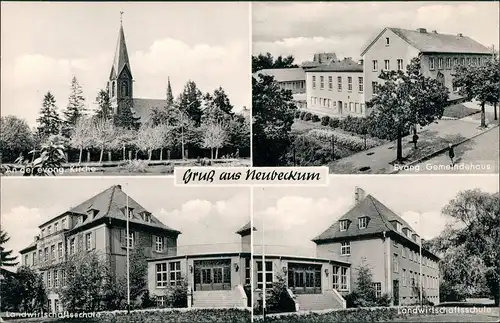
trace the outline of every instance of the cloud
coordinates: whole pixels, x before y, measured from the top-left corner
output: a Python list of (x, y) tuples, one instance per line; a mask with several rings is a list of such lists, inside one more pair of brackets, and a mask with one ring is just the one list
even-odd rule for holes
[(257, 230), (254, 235), (254, 244), (259, 245), (262, 241), (264, 230), (264, 239), (266, 245), (279, 247), (292, 250), (297, 249), (314, 249), (314, 244), (310, 241), (325, 230), (331, 225), (353, 205), (351, 199), (345, 198), (313, 198), (297, 196), (286, 196), (277, 200), (275, 205), (261, 211), (257, 211), (254, 218), (254, 225)]
[[(213, 46), (201, 43), (189, 45), (178, 39), (166, 38), (156, 40), (144, 51), (129, 52), (132, 72), (134, 77), (134, 96), (145, 98), (163, 98), (165, 94), (167, 78), (171, 78), (174, 95), (178, 95), (188, 80), (193, 80), (203, 92), (211, 92), (220, 86), (224, 88), (236, 109), (250, 105), (251, 100), (250, 81), (250, 51), (248, 42), (243, 39), (223, 46)], [(44, 94), (50, 90), (56, 97), (58, 107), (62, 110), (66, 105), (69, 94), (71, 77), (76, 76), (82, 86), (87, 105), (91, 108), (95, 108), (95, 98), (99, 89), (105, 88), (111, 66), (114, 51), (97, 52), (91, 56), (68, 58), (55, 58), (37, 53), (20, 55), (9, 61), (2, 59), (2, 95), (1, 99), (2, 115), (12, 114), (25, 118), (30, 125), (35, 125)]]
[(275, 55), (293, 55), (297, 57), (297, 61), (310, 60), (314, 52), (331, 51), (342, 57), (358, 57), (364, 45), (385, 27), (398, 27), (410, 29), (423, 28), (451, 34), (462, 33), (487, 46), (495, 44), (498, 49), (499, 29), (498, 4), (492, 2), (479, 3), (475, 2), (461, 3), (450, 3), (400, 2), (386, 3), (380, 2), (366, 3), (337, 3), (318, 2), (314, 3), (254, 3), (253, 8), (253, 53), (269, 52)]
[(157, 213), (160, 220), (168, 226), (183, 232), (179, 238), (179, 246), (222, 243), (240, 243), (240, 237), (234, 233), (250, 221), (250, 202), (248, 193), (243, 193), (226, 200), (221, 200), (213, 202), (205, 200), (192, 200), (185, 203), (178, 209), (170, 210), (161, 209)]

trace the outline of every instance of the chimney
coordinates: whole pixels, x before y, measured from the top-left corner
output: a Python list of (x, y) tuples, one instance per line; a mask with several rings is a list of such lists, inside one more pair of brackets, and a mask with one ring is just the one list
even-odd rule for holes
[(432, 33), (437, 34), (438, 34), (437, 30), (433, 30)]
[(116, 185), (118, 189), (120, 189), (121, 191), (122, 187), (121, 185), (120, 185)]
[(36, 235), (34, 238), (35, 243), (36, 242), (39, 241), (39, 235)]
[(356, 205), (363, 200), (364, 200), (365, 196), (365, 191), (362, 189), (356, 186), (355, 189), (354, 195), (354, 199), (355, 205)]
[(364, 61), (363, 59), (360, 59), (358, 62), (359, 65), (363, 65)]
[(463, 34), (462, 33), (458, 33), (457, 36), (458, 37), (463, 37)]
[(424, 28), (419, 28), (416, 30), (420, 33), (427, 33), (427, 30)]

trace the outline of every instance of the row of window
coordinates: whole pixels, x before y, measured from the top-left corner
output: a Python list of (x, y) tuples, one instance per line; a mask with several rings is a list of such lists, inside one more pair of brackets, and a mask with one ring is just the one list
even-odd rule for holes
[[(361, 94), (364, 90), (364, 86), (363, 77), (357, 77), (358, 80), (357, 87), (358, 90)], [(338, 91), (342, 91), (343, 87), (343, 77), (338, 75), (337, 80), (337, 89)], [(349, 91), (353, 91), (353, 77), (349, 76), (347, 78), (347, 90)], [(326, 89), (325, 88), (325, 76), (320, 76), (319, 79), (320, 87), (319, 85), (320, 90)], [(328, 76), (328, 90), (331, 91), (333, 90), (333, 76)], [(312, 88), (316, 90), (316, 77), (314, 74), (312, 77)]]
[(305, 81), (294, 81), (292, 82), (280, 82), (280, 87), (284, 89), (304, 89), (305, 83)]
[(155, 269), (156, 267), (156, 286), (161, 288), (171, 286), (181, 285), (182, 281), (180, 261), (175, 262), (171, 262), (157, 263)]
[[(128, 84), (127, 81), (122, 81), (121, 84), (121, 95), (124, 96), (128, 96), (129, 94)], [(116, 80), (112, 82), (111, 91), (111, 97), (114, 97), (115, 95)]]
[[(397, 70), (402, 70), (405, 68), (403, 59), (397, 59), (396, 62)], [(384, 66), (383, 70), (389, 71), (391, 68), (390, 60), (389, 59), (385, 59), (387, 60), (384, 60)], [(372, 60), (372, 71), (374, 71), (374, 72), (379, 70), (379, 67), (378, 60)]]
[[(401, 254), (402, 258), (408, 258), (408, 260), (418, 263), (420, 263), (420, 255), (419, 253), (404, 246), (401, 246)], [(425, 256), (422, 256), (422, 265), (430, 268), (437, 269), (438, 266), (436, 262)]]
[(337, 101), (327, 98), (311, 97), (310, 102), (312, 106), (319, 106), (325, 108), (338, 108), (338, 113), (341, 114), (345, 112), (357, 113), (362, 114), (365, 112), (365, 104), (363, 103), (351, 102), (347, 102), (343, 103), (342, 101)]
[(439, 57), (440, 58), (429, 57), (429, 70), (436, 70), (436, 60), (437, 62), (437, 69), (440, 70), (447, 69), (451, 69), (455, 66), (459, 66), (470, 65), (474, 66), (479, 65), (484, 65), (489, 59), (485, 57), (453, 57), (455, 58), (445, 57), (447, 58)]
[(63, 218), (60, 223), (61, 225), (60, 227), (59, 225), (59, 221), (54, 222), (52, 225), (48, 225), (47, 228), (43, 228), (41, 232), (41, 238), (48, 236), (59, 231), (59, 230), (66, 229), (67, 229), (66, 224), (67, 224), (66, 219), (67, 218)]
[[(362, 216), (358, 218), (358, 229), (364, 229), (367, 227), (369, 219), (367, 216)], [(340, 231), (347, 231), (348, 228), (350, 223), (350, 220), (343, 220), (339, 221), (339, 227)]]
[(56, 269), (52, 270), (49, 270), (45, 272), (42, 273), (45, 286), (50, 289), (51, 288), (56, 288), (66, 286), (66, 274), (64, 270), (60, 269)]
[[(407, 269), (402, 269), (402, 274), (401, 278), (402, 286), (405, 287), (407, 286), (410, 287), (420, 286), (420, 274), (421, 273), (409, 270), (407, 273)], [(438, 278), (428, 275), (423, 274), (421, 283), (423, 288), (430, 289), (437, 289), (439, 286), (439, 282)]]

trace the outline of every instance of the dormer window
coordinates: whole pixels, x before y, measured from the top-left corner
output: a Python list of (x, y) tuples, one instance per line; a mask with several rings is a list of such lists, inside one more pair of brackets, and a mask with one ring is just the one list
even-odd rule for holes
[(82, 224), (83, 222), (83, 216), (78, 216), (77, 220), (77, 224)]
[(143, 211), (142, 213), (141, 211), (142, 218), (145, 222), (150, 223), (151, 221), (151, 214), (149, 212), (145, 211)]
[(49, 236), (52, 232), (52, 228), (49, 224), (47, 231), (48, 231), (48, 234)]
[(133, 218), (133, 209), (131, 208), (129, 208), (127, 209), (128, 213), (128, 218), (131, 219)]
[(45, 231), (46, 233), (45, 229), (42, 229), (41, 233), (41, 237), (44, 237), (45, 235)]
[(358, 219), (358, 228), (361, 229), (365, 229), (367, 226), (368, 221), (368, 217), (364, 216)]
[(90, 219), (94, 219), (94, 217), (98, 214), (99, 210), (91, 208), (87, 211), (87, 214), (92, 218)]
[(343, 221), (339, 221), (340, 229), (340, 231), (345, 231), (347, 230), (349, 225), (349, 221), (347, 220), (341, 220)]
[(58, 232), (59, 230), (59, 223), (57, 222), (55, 223), (54, 224), (54, 232)]
[(66, 219), (62, 219), (61, 222), (61, 227), (62, 229), (66, 229)]

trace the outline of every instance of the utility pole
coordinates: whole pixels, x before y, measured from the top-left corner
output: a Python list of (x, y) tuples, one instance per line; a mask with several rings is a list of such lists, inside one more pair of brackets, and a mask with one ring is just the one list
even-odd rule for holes
[(265, 216), (263, 216), (262, 219), (262, 263), (263, 283), (263, 294), (262, 292), (263, 298), (262, 302), (263, 306), (263, 319), (265, 323), (266, 313), (266, 277), (267, 271), (266, 273), (265, 254), (265, 243), (264, 245), (265, 237)]
[[(130, 314), (130, 253), (129, 248), (130, 250), (129, 223), (129, 197), (127, 193), (125, 193), (126, 195), (126, 251), (127, 273), (127, 313)], [(127, 190), (128, 192), (128, 183), (126, 183)]]
[[(420, 275), (419, 273), (420, 295), (420, 304), (422, 308), (423, 306), (423, 288), (422, 281), (423, 283), (422, 270), (422, 238), (420, 235), (419, 240), (419, 267)], [(422, 214), (423, 213), (419, 212), (419, 232), (421, 236), (422, 230), (421, 223), (422, 218)]]

